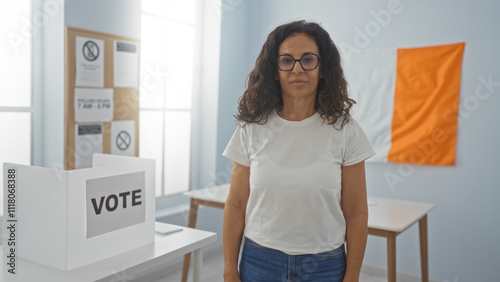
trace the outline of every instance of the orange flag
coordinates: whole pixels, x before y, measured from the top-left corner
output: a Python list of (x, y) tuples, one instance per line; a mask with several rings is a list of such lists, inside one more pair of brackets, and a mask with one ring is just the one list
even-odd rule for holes
[(353, 111), (354, 117), (364, 129), (377, 154), (371, 161), (378, 161), (432, 165), (455, 165), (455, 158), (459, 99), (462, 61), (465, 43), (457, 43), (448, 45), (390, 50), (365, 50), (351, 51), (347, 57), (343, 55), (343, 65), (350, 88), (350, 94), (358, 102)]

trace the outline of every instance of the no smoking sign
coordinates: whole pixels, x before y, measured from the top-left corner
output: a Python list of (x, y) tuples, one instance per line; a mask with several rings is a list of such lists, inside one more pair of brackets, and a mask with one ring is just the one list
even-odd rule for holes
[(120, 131), (117, 136), (116, 139), (116, 145), (118, 149), (123, 151), (127, 150), (130, 146), (132, 140), (130, 134), (126, 131)]
[(135, 156), (136, 146), (135, 124), (135, 120), (122, 120), (118, 121), (111, 121), (111, 138), (110, 142), (111, 148), (111, 154), (121, 155), (126, 156)]
[(95, 61), (99, 56), (100, 51), (98, 45), (94, 42), (90, 40), (86, 42), (85, 42), (83, 46), (83, 50), (82, 50), (84, 58), (89, 61)]

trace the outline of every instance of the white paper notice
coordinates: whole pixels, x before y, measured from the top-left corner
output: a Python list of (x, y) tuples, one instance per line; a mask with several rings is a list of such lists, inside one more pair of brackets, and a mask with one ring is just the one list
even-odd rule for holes
[(104, 87), (104, 40), (90, 38), (77, 36), (76, 39), (76, 71), (75, 86), (96, 87)]
[(126, 120), (124, 121), (113, 121), (111, 124), (111, 154), (118, 155), (135, 156), (135, 120)]
[(113, 69), (114, 77), (114, 87), (125, 87), (138, 88), (139, 84), (139, 67), (138, 44), (135, 42), (118, 41), (114, 41), (114, 71)]
[(102, 89), (80, 88), (75, 88), (74, 104), (75, 120), (77, 122), (111, 121), (113, 118), (113, 89)]
[(102, 124), (75, 124), (75, 167), (76, 169), (92, 167), (92, 155), (95, 153), (103, 153), (103, 145)]

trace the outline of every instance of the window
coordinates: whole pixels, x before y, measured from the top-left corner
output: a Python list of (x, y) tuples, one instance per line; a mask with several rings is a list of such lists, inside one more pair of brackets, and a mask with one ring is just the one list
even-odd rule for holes
[(198, 73), (199, 66), (196, 59), (200, 46), (196, 44), (199, 27), (199, 21), (197, 16), (200, 3), (196, 0), (142, 0), (141, 58), (140, 107), (140, 157), (156, 159), (156, 190), (157, 204), (159, 198), (189, 190), (190, 184), (191, 150), (193, 109), (192, 103), (196, 86), (199, 80)]
[[(9, 162), (29, 165), (35, 163), (34, 156), (34, 124), (36, 113), (34, 103), (32, 76), (33, 70), (32, 49), (32, 29), (30, 25), (32, 21), (32, 1), (4, 1), (0, 10), (0, 34), (4, 35), (0, 40), (0, 59), (3, 66), (0, 70), (0, 84), (3, 88), (0, 92), (0, 127), (2, 131), (0, 141), (0, 162), (3, 170), (3, 162)], [(3, 213), (3, 193), (0, 193), (0, 217)], [(0, 173), (0, 178), (3, 188), (3, 173)]]

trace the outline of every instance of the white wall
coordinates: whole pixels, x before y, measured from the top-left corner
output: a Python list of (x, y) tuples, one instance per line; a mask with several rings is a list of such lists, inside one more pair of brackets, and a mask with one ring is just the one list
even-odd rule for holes
[(66, 0), (65, 15), (65, 25), (67, 26), (95, 31), (137, 39), (140, 39), (141, 25), (141, 0), (108, 0), (104, 1), (94, 0)]
[(195, 168), (190, 172), (196, 176), (192, 178), (191, 187), (201, 188), (211, 186), (215, 184), (217, 176), (215, 175), (216, 165), (217, 123), (219, 96), (219, 69), (220, 53), (221, 31), (221, 23), (220, 10), (219, 6), (215, 6), (210, 2), (204, 1), (201, 13), (202, 28), (199, 43), (202, 46), (200, 56), (201, 65), (200, 72), (200, 83), (199, 89), (195, 89), (199, 94), (199, 99), (193, 99), (193, 114), (197, 123), (193, 129), (193, 143), (196, 147), (192, 152), (192, 158)]
[(219, 96), (217, 157), (218, 157), (216, 177), (217, 185), (230, 182), (231, 168), (226, 161), (221, 161), (221, 155), (236, 126), (236, 120), (232, 115), (236, 113), (237, 99), (244, 91), (246, 78), (252, 67), (249, 54), (252, 51), (250, 47), (254, 45), (248, 33), (250, 29), (251, 21), (251, 13), (250, 15), (252, 1), (229, 1), (223, 0), (222, 5), (220, 61), (220, 69)]
[[(226, 11), (222, 26), (221, 67), (218, 136), (218, 172), (225, 171), (228, 161), (221, 155), (235, 128), (231, 115), (236, 111), (237, 99), (243, 92), (243, 84), (269, 32), (278, 25), (292, 20), (305, 19), (317, 21), (327, 29), (337, 44), (356, 46), (356, 29), (363, 29), (375, 19), (373, 15), (393, 4), (397, 5), (399, 13), (393, 14), (388, 24), (370, 38), (364, 48), (372, 49), (426, 46), (458, 42), (466, 42), (463, 64), (457, 144), (457, 161), (455, 166), (442, 167), (428, 166), (413, 166), (413, 171), (392, 188), (383, 176), (388, 172), (400, 174), (401, 165), (388, 163), (367, 163), (368, 195), (434, 203), (436, 207), (428, 216), (430, 277), (438, 279), (452, 281), (497, 281), (499, 276), (500, 246), (495, 243), (500, 235), (500, 191), (496, 177), (499, 166), (496, 162), (500, 154), (500, 128), (498, 124), (500, 117), (499, 107), (500, 77), (500, 37), (498, 33), (500, 2), (492, 1), (481, 1), (379, 0), (366, 1), (354, 0), (331, 1), (325, 0), (305, 1), (293, 0), (253, 1), (222, 1), (234, 9)], [(420, 266), (418, 240), (418, 228), (414, 226), (397, 238), (397, 271), (420, 275)], [(386, 247), (384, 239), (370, 236), (364, 263), (386, 267)], [(475, 96), (475, 90), (481, 83), (481, 77), (495, 82), (488, 92), (482, 89), (484, 96)]]
[[(36, 43), (41, 52), (35, 54), (41, 54), (41, 59), (35, 58), (35, 62), (40, 62), (40, 67), (34, 69), (34, 78), (40, 78), (40, 83), (41, 89), (35, 88), (34, 90), (37, 95), (41, 92), (41, 102), (42, 128), (41, 133), (42, 139), (41, 146), (42, 164), (37, 163), (34, 165), (42, 165), (46, 167), (51, 167), (59, 169), (63, 169), (64, 159), (64, 43), (64, 3), (53, 1), (57, 3), (52, 9), (51, 15), (45, 25), (41, 26), (39, 31), (41, 35)], [(36, 7), (42, 7), (48, 2), (39, 0)]]

